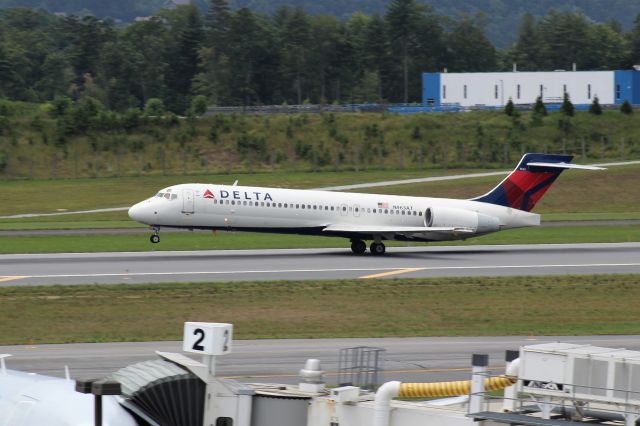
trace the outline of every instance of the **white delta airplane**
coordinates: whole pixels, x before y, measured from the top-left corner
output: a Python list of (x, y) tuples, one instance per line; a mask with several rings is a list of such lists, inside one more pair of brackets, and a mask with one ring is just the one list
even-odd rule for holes
[(352, 253), (363, 254), (366, 250), (366, 240), (372, 241), (369, 248), (372, 255), (385, 254), (384, 240), (428, 242), (466, 239), (508, 229), (540, 225), (540, 215), (530, 212), (564, 169), (603, 170), (599, 167), (570, 164), (573, 156), (529, 153), (523, 156), (515, 169), (504, 180), (488, 193), (468, 200), (339, 192), (205, 184), (181, 184), (163, 189), (154, 196), (131, 207), (128, 212), (131, 219), (150, 226), (154, 232), (149, 239), (153, 244), (160, 241), (159, 232), (162, 227), (215, 230), (228, 230), (340, 237), (350, 239)]

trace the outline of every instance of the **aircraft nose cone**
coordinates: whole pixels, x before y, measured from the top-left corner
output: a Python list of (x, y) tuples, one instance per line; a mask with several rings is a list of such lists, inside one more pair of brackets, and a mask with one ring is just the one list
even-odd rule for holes
[(128, 215), (131, 219), (135, 221), (140, 222), (142, 221), (142, 207), (139, 202), (138, 204), (133, 205), (128, 211)]

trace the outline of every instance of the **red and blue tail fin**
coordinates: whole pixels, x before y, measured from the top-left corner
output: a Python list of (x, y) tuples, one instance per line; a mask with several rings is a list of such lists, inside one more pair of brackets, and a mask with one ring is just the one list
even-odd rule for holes
[(600, 170), (598, 167), (569, 164), (574, 156), (568, 155), (562, 155), (529, 153), (524, 155), (513, 172), (490, 192), (482, 196), (472, 199), (472, 201), (476, 201), (500, 205), (530, 212), (536, 204), (555, 181), (564, 169), (577, 169)]

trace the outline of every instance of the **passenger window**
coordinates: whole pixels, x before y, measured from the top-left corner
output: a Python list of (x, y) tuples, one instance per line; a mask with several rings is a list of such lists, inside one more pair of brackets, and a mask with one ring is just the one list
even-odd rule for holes
[(367, 213), (371, 213), (371, 209), (369, 208), (367, 208)]
[(392, 210), (390, 210), (390, 214), (394, 214), (394, 211)]
[(235, 205), (235, 201), (233, 199), (231, 202), (232, 205)]
[(348, 208), (344, 207), (343, 206), (342, 211), (346, 211), (347, 209)]
[(358, 213), (359, 209), (357, 207), (354, 209), (356, 213), (357, 211)]
[(281, 208), (282, 207), (282, 203), (278, 203), (278, 207)]
[(249, 201), (249, 206), (253, 206), (253, 202), (251, 201)]
[(311, 209), (311, 205), (307, 205), (307, 209)]
[(419, 212), (419, 216), (422, 216), (422, 212)]
[(270, 203), (268, 201), (266, 205), (268, 207), (270, 207)]
[(331, 211), (334, 211), (334, 207), (332, 205), (331, 207)]
[(300, 208), (300, 205), (298, 204), (297, 203), (295, 207), (298, 209)]
[(217, 200), (215, 198), (213, 201), (214, 204), (217, 204)]
[(247, 202), (245, 201), (243, 201), (243, 205), (246, 206), (247, 204)]
[(401, 214), (404, 215), (405, 215), (405, 211), (403, 209)]
[(317, 205), (314, 205), (313, 208), (315, 210), (317, 210)]
[(302, 208), (303, 209), (305, 209), (305, 205), (303, 203)]
[(384, 213), (387, 214), (388, 214), (388, 209), (385, 209)]
[(288, 206), (288, 204), (286, 203), (284, 203), (284, 208), (287, 208)]
[(264, 202), (260, 202), (260, 205), (261, 207), (264, 206)]

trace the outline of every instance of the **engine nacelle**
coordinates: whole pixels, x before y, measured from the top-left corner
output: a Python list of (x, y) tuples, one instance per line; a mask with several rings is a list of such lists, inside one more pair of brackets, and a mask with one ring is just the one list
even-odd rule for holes
[(473, 211), (464, 209), (445, 207), (430, 207), (426, 209), (424, 218), (426, 227), (461, 227), (473, 229), (477, 232), (481, 233), (497, 231), (501, 228), (498, 218)]

